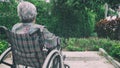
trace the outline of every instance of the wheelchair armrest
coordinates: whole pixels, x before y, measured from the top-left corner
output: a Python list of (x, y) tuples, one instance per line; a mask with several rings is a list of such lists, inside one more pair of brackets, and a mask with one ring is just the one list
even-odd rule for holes
[(4, 61), (4, 60), (8, 54), (11, 50), (11, 47), (8, 48), (8, 49), (3, 52), (0, 56), (0, 65), (2, 63), (8, 65), (8, 66), (12, 66), (13, 65)]

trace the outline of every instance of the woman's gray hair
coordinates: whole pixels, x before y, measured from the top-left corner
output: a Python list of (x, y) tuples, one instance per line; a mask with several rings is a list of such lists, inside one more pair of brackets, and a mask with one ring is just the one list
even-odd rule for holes
[(27, 23), (31, 22), (36, 18), (37, 12), (36, 8), (33, 4), (29, 2), (23, 1), (24, 2), (20, 2), (17, 7), (17, 9), (18, 15), (23, 23)]

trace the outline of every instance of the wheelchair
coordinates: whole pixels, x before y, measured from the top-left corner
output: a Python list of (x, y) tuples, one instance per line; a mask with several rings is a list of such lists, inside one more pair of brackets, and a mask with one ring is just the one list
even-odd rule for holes
[[(35, 31), (29, 33), (23, 34), (17, 34), (13, 32), (12, 32), (5, 27), (4, 26), (0, 26), (0, 34), (5, 34), (7, 38), (8, 39), (6, 39), (9, 44), (9, 46), (0, 56), (0, 64), (4, 64), (10, 67), (11, 68), (21, 68), (21, 65), (23, 66), (22, 68), (70, 68), (69, 65), (65, 64), (64, 61), (64, 56), (62, 54), (62, 49), (60, 45), (59, 45), (53, 49), (53, 50), (49, 52), (51, 53), (47, 53), (47, 50), (45, 46), (44, 45), (43, 41), (41, 37), (41, 34), (40, 29), (35, 29)], [(12, 63), (9, 63), (5, 61), (6, 57), (11, 54), (12, 58)]]

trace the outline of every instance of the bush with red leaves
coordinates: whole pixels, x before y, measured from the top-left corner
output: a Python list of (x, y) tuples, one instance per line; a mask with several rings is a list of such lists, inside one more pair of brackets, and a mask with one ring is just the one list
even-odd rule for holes
[(95, 32), (97, 32), (98, 37), (103, 38), (109, 38), (115, 40), (120, 40), (120, 18), (117, 18), (113, 20), (102, 19), (98, 22), (96, 23), (95, 28)]

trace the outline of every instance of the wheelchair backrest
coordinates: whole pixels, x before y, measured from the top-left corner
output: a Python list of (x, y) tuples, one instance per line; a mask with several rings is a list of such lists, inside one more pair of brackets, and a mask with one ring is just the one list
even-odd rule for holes
[(40, 29), (35, 29), (35, 31), (24, 34), (17, 34), (13, 32), (12, 32), (5, 28), (5, 31), (8, 38), (8, 42), (11, 44), (13, 59), (13, 63), (16, 65), (21, 65), (33, 67), (37, 68), (41, 68), (43, 63), (44, 63), (45, 57), (44, 53), (43, 53), (42, 49), (44, 45), (43, 38), (42, 40)]

